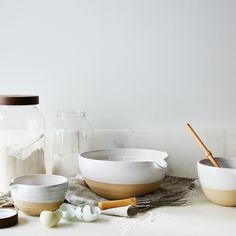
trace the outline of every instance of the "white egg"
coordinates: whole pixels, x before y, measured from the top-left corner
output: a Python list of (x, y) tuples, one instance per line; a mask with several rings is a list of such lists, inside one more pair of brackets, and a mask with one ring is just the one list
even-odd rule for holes
[(56, 226), (59, 222), (62, 216), (62, 214), (60, 210), (57, 210), (53, 212), (49, 211), (42, 211), (40, 215), (40, 220), (41, 224), (48, 227), (52, 227)]

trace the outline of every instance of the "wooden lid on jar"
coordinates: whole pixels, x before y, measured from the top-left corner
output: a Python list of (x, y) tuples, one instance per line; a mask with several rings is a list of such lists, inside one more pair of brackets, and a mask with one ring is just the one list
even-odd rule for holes
[(35, 105), (39, 104), (39, 96), (31, 95), (0, 95), (0, 105)]

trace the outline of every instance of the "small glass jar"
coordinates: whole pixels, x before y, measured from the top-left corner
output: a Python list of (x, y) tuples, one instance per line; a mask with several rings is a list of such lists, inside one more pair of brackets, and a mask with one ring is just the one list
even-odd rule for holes
[(68, 177), (76, 176), (79, 172), (79, 166), (78, 159), (79, 153), (83, 152), (88, 150), (88, 141), (91, 130), (90, 126), (86, 119), (86, 115), (85, 111), (73, 111), (69, 112), (65, 111), (58, 111), (56, 121), (56, 129), (54, 134), (53, 157), (52, 174), (62, 175)]
[(4, 192), (8, 190), (8, 185), (15, 177), (27, 174), (44, 174), (45, 172), (44, 156), (45, 144), (45, 122), (42, 113), (38, 110), (37, 106), (39, 103), (39, 96), (7, 95), (0, 95), (0, 181), (0, 192)]

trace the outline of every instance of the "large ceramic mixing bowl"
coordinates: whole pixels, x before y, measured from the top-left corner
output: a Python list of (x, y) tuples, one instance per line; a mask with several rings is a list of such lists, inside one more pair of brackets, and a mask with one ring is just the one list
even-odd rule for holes
[(68, 182), (66, 177), (55, 175), (33, 174), (35, 175), (26, 175), (15, 178), (13, 182), (10, 185), (11, 195), (13, 199), (15, 206), (29, 215), (39, 215), (43, 210), (53, 211), (57, 210), (63, 202), (65, 198), (65, 194), (67, 190), (68, 186)]
[(226, 206), (236, 206), (236, 158), (216, 158), (221, 168), (211, 166), (212, 165), (208, 159), (204, 159), (198, 162), (197, 166), (199, 179), (204, 193), (209, 200), (216, 204)]
[(113, 149), (109, 150), (103, 150), (91, 151), (80, 154), (79, 160), (79, 164), (81, 172), (84, 177), (87, 184), (95, 193), (107, 199), (121, 199), (136, 196), (141, 196), (153, 192), (160, 187), (160, 184), (165, 175), (167, 164), (165, 160), (168, 155), (167, 153), (153, 150), (137, 149)]

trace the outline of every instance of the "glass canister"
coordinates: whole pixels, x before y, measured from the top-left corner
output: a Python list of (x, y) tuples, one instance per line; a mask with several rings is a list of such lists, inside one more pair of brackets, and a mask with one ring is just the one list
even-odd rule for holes
[(44, 154), (45, 146), (45, 121), (42, 113), (38, 110), (37, 106), (39, 103), (39, 96), (9, 95), (0, 95), (0, 192), (7, 192), (9, 183), (17, 176), (28, 174), (44, 174), (45, 172)]
[(53, 174), (62, 175), (66, 177), (76, 176), (79, 172), (79, 168), (78, 157), (81, 152), (87, 151), (88, 147), (88, 142), (91, 131), (90, 125), (87, 120), (85, 111), (73, 111), (69, 112), (65, 111), (60, 111), (57, 113), (56, 124), (56, 129), (54, 135), (53, 159), (52, 172)]

